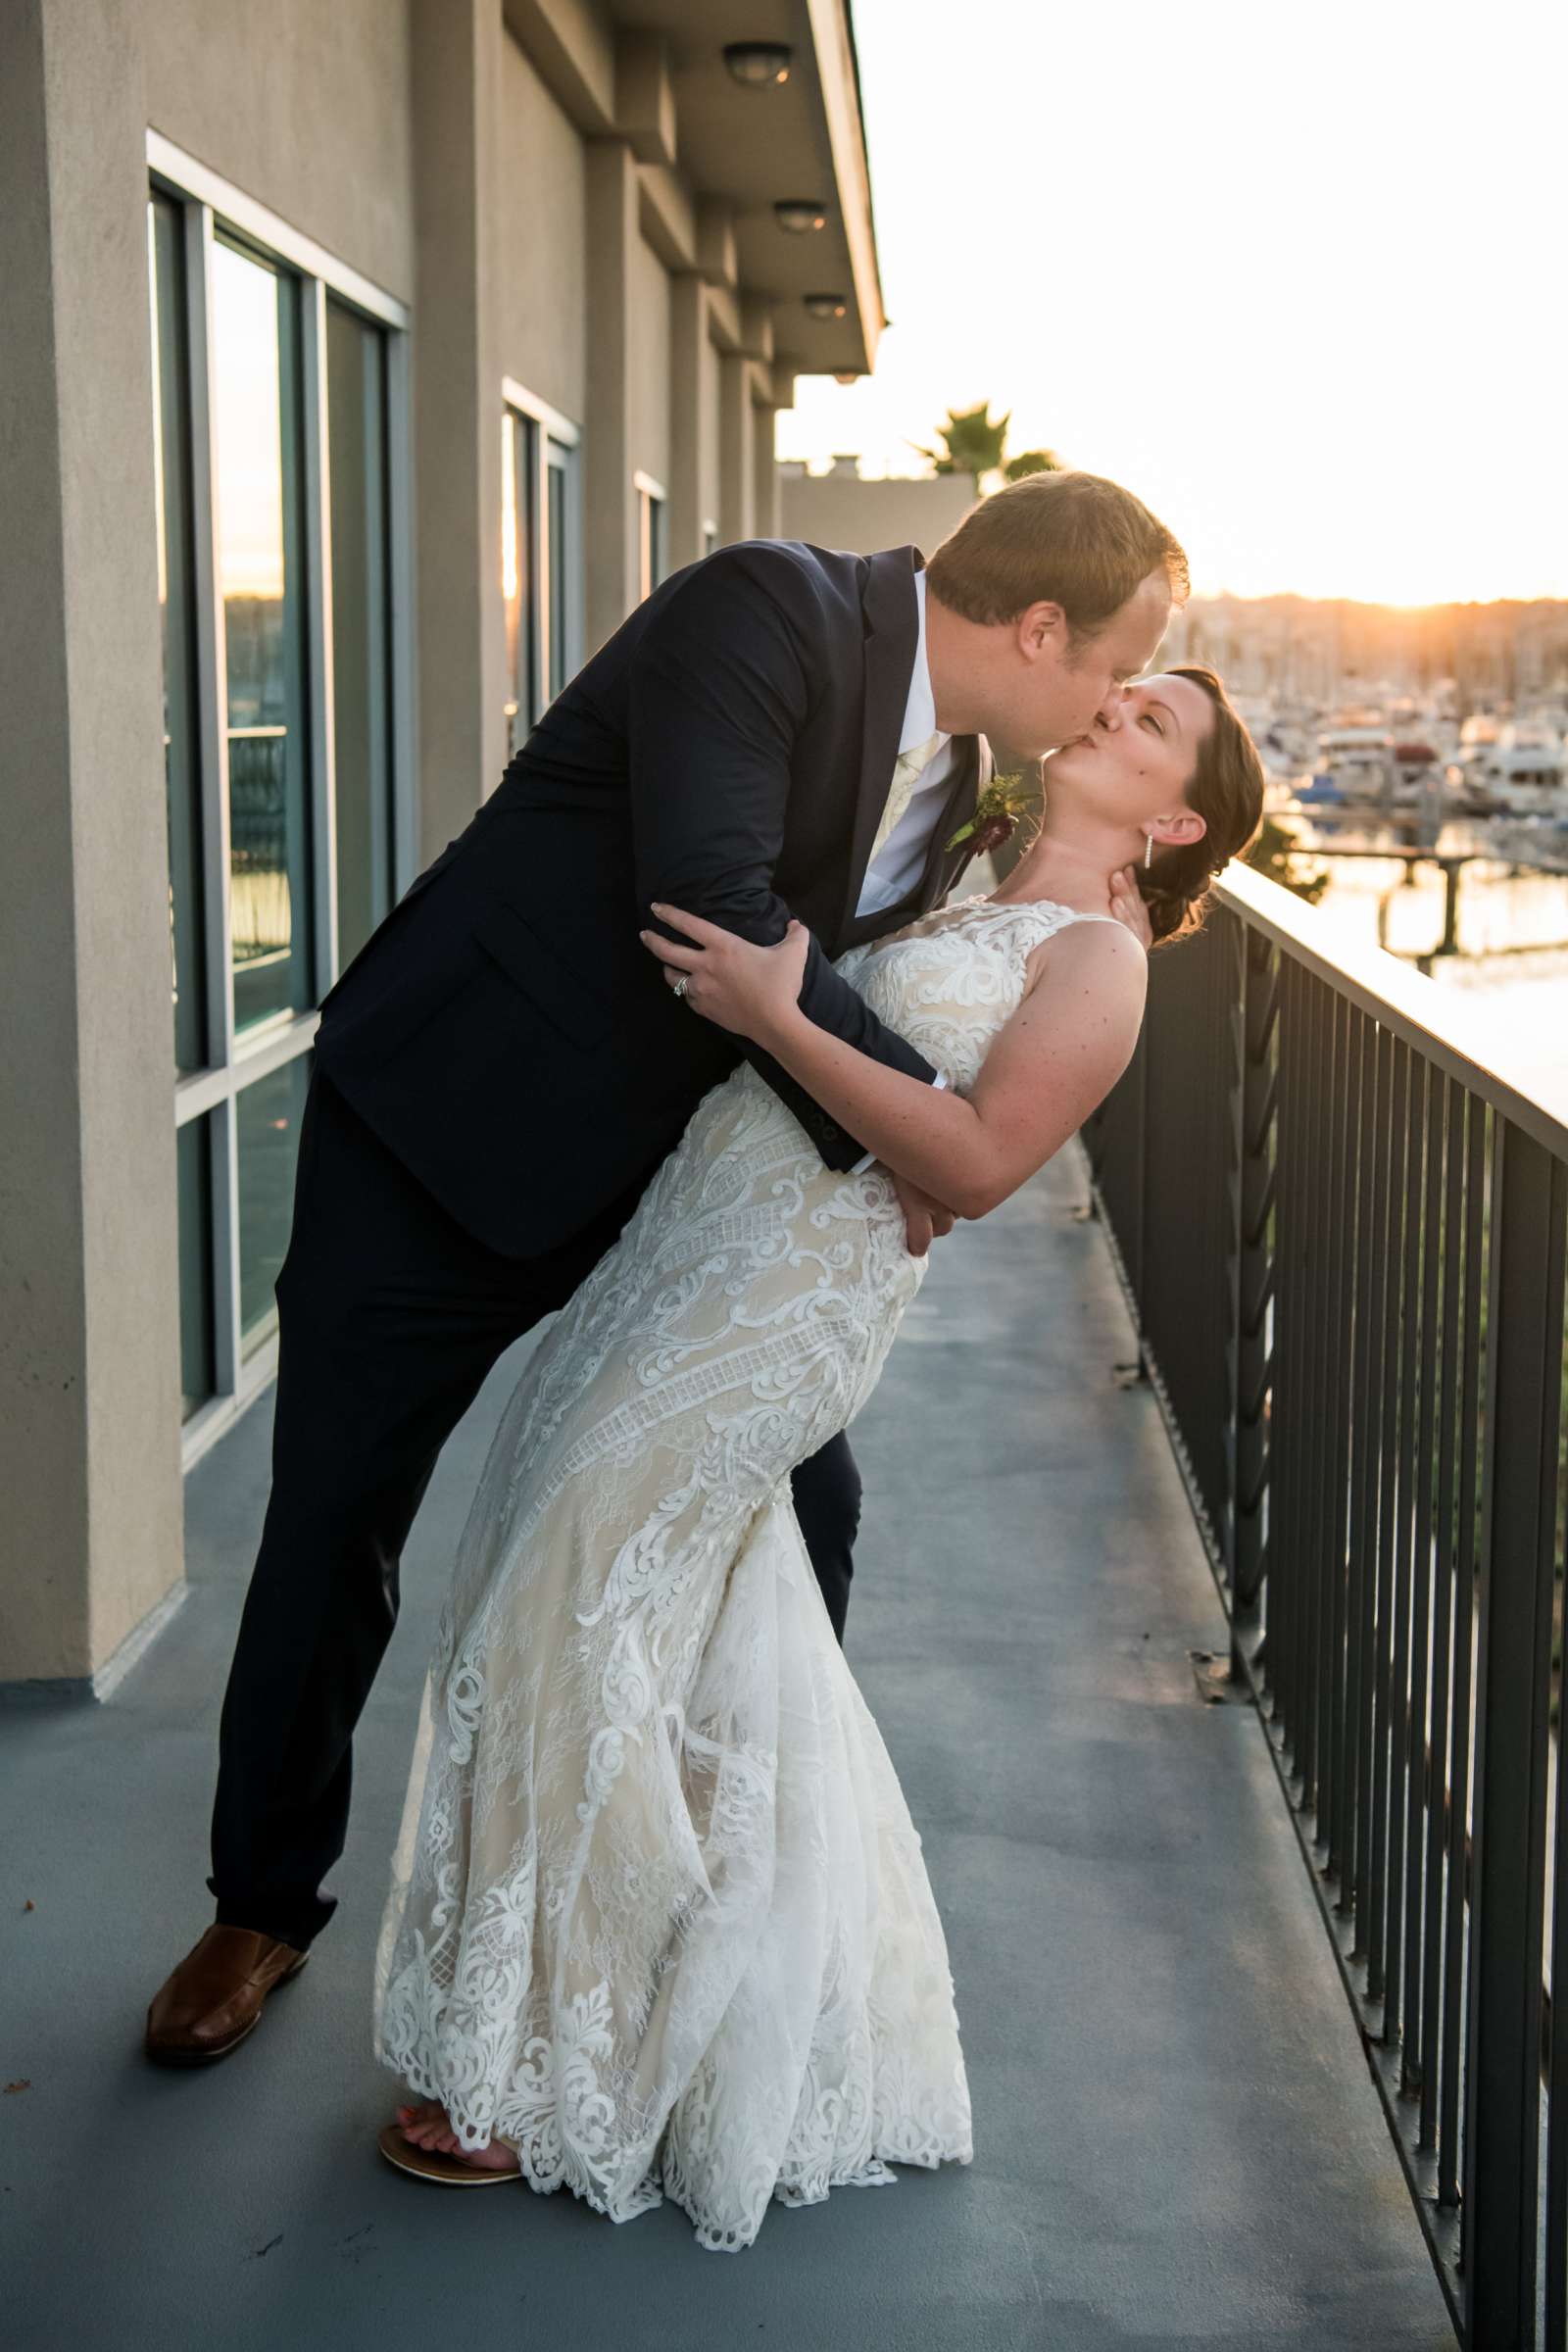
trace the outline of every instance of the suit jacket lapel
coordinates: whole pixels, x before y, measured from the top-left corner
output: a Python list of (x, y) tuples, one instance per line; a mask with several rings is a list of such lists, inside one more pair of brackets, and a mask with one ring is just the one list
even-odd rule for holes
[(844, 937), (853, 924), (876, 829), (891, 787), (919, 636), (912, 576), (923, 564), (918, 549), (906, 547), (872, 555), (862, 604), (865, 622), (863, 717), (860, 766), (840, 933)]
[(992, 760), (985, 739), (971, 736), (954, 738), (956, 756), (948, 798), (932, 833), (921, 877), (898, 902), (864, 916), (854, 915), (846, 930), (847, 945), (857, 945), (888, 933), (939, 904), (972, 853), (967, 842), (951, 852), (945, 847), (954, 833), (973, 815), (980, 792), (990, 778)]

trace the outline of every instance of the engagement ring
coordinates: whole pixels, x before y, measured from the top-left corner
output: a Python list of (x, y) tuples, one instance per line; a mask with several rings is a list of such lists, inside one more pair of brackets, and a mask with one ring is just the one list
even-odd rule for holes
[(682, 975), (672, 986), (672, 995), (677, 998), (684, 996), (689, 986), (689, 975)]

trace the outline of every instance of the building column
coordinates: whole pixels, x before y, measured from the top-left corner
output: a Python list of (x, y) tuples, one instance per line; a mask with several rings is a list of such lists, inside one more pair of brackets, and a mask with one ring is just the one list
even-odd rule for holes
[(671, 417), (669, 480), (667, 486), (668, 569), (676, 569), (700, 559), (704, 552), (705, 514), (702, 490), (705, 452), (702, 445), (702, 373), (709, 331), (705, 283), (699, 273), (687, 272), (674, 275), (671, 282), (670, 328)]
[(0, 1485), (7, 1524), (0, 1591), (0, 1687), (26, 1697), (102, 1695), (183, 1591), (178, 1301), (169, 895), (147, 234), (146, 117), (135, 0), (15, 0), (0, 13), (0, 187), (6, 222), (6, 358), (0, 380), (0, 707), (7, 711), (5, 921), (0, 923), (0, 1097), (11, 1108), (0, 1124)]
[(775, 538), (782, 536), (780, 487), (775, 455), (775, 430), (776, 409), (770, 404), (753, 401), (754, 474), (753, 522), (754, 534), (759, 537)]
[(749, 361), (742, 353), (724, 353), (720, 365), (720, 540), (727, 544), (755, 536), (754, 512), (755, 484), (755, 428)]
[(630, 392), (633, 358), (631, 308), (632, 258), (639, 229), (636, 161), (627, 143), (602, 138), (588, 142), (586, 178), (588, 246), (587, 378), (584, 446), (584, 514), (587, 652), (591, 655), (618, 627), (638, 599), (636, 506), (632, 480)]
[(499, 780), (506, 761), (506, 639), (501, 586), (502, 398), (497, 314), (497, 108), (501, 74), (501, 12), (495, 0), (413, 0), (411, 95), (415, 167), (416, 294), (414, 434), (418, 699), (419, 863), (427, 863), (467, 821)]

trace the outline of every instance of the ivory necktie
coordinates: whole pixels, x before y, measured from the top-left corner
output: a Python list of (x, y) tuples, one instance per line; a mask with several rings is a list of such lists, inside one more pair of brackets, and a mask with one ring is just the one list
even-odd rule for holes
[(923, 742), (898, 755), (889, 794), (871, 849), (868, 864), (874, 861), (906, 808), (913, 790), (925, 768), (948, 738), (944, 734), (935, 733)]

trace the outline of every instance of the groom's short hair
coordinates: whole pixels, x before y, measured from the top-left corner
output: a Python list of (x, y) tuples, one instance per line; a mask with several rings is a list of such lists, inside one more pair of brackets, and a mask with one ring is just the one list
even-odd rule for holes
[(982, 500), (937, 548), (926, 565), (927, 587), (946, 607), (972, 622), (988, 625), (1011, 620), (1033, 604), (1052, 601), (1062, 608), (1073, 640), (1091, 634), (1109, 620), (1152, 573), (1164, 570), (1173, 604), (1185, 603), (1190, 587), (1187, 557), (1172, 533), (1130, 492), (1106, 478), (1071, 469), (1032, 474)]

